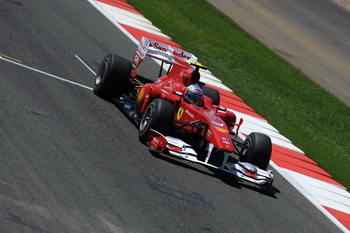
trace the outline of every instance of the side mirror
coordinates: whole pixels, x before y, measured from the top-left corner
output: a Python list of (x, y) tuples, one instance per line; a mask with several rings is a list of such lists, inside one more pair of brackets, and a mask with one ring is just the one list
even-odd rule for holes
[(218, 110), (226, 112), (227, 109), (225, 107), (221, 106), (220, 107), (219, 105)]
[(177, 91), (174, 93), (179, 96), (182, 96), (183, 94), (181, 92)]

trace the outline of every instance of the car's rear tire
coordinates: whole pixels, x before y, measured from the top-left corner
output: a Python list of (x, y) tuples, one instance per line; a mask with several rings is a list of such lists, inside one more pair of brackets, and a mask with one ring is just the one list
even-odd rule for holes
[(248, 162), (255, 165), (264, 170), (266, 170), (268, 166), (271, 157), (272, 147), (271, 138), (266, 135), (260, 133), (256, 133), (254, 132), (249, 135), (246, 139), (244, 143), (246, 147), (240, 157), (240, 161), (243, 162)]
[(220, 92), (219, 94), (218, 90), (205, 86), (203, 86), (203, 95), (204, 95), (208, 97), (213, 100), (213, 105), (219, 105), (220, 103)]
[(174, 116), (174, 107), (172, 103), (166, 100), (162, 99), (156, 99), (151, 103), (150, 103), (144, 112), (140, 124), (139, 131), (138, 135), (141, 142), (146, 142), (148, 133), (151, 128), (166, 136), (170, 134), (172, 130), (173, 126)]
[(101, 64), (95, 77), (95, 81), (93, 90), (96, 95), (103, 98), (107, 99), (118, 98), (127, 91), (128, 86), (130, 82), (129, 82), (131, 71), (131, 62), (124, 58), (114, 54), (108, 54), (103, 60)]

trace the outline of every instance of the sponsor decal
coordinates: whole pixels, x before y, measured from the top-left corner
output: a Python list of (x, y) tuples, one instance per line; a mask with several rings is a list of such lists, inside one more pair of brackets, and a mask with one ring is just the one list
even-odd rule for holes
[(174, 51), (174, 55), (176, 55), (182, 57), (187, 60), (189, 60), (192, 56), (192, 54), (183, 51), (175, 48), (173, 48), (167, 45), (162, 44), (152, 40), (150, 40), (149, 46), (160, 51), (164, 52), (168, 52), (173, 53)]
[(187, 55), (182, 51), (180, 52), (182, 53), (177, 53), (177, 55), (186, 59), (187, 60), (188, 60), (192, 57)]
[(173, 140), (168, 137), (166, 139), (168, 144), (178, 147), (180, 147), (181, 148), (183, 144), (177, 140)]
[[(223, 142), (224, 143), (230, 145), (229, 139), (224, 137), (222, 138)], [(226, 145), (226, 147), (227, 147), (227, 146)]]
[(195, 117), (193, 113), (191, 113), (187, 108), (186, 111), (185, 111), (187, 115), (188, 115), (192, 118), (194, 118)]
[(182, 107), (180, 107), (177, 113), (177, 120), (178, 120), (182, 117), (184, 110)]
[(146, 55), (146, 53), (150, 44), (150, 40), (146, 38), (144, 38), (144, 36), (140, 42), (139, 46), (136, 53), (143, 59)]
[(161, 51), (166, 52), (167, 52), (167, 48), (166, 47), (162, 47), (159, 43), (155, 42), (153, 45), (154, 48)]
[(249, 176), (253, 178), (257, 178), (257, 176), (252, 173), (248, 171), (244, 171), (245, 175)]
[(259, 169), (257, 171), (258, 175), (260, 175), (264, 176), (269, 177), (269, 173), (266, 171)]
[(223, 128), (219, 127), (214, 126), (216, 127), (214, 128), (220, 132), (225, 133), (227, 133), (227, 130)]
[(136, 54), (134, 58), (134, 60), (137, 64), (138, 63), (140, 58), (138, 58), (140, 57)]
[(207, 135), (208, 137), (212, 136), (212, 134), (211, 130), (208, 130)]
[(135, 70), (142, 61), (142, 60), (138, 54), (136, 53), (133, 60), (132, 65), (132, 70)]
[(133, 64), (135, 64), (135, 67), (139, 62), (140, 58), (136, 53), (133, 60)]
[(159, 139), (157, 137), (153, 137), (153, 140), (157, 143), (159, 143)]
[(167, 148), (175, 151), (182, 152), (182, 148), (174, 146), (168, 145), (167, 144)]

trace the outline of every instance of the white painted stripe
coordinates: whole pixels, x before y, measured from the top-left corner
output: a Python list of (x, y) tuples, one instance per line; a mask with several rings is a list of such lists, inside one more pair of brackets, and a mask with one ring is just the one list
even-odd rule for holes
[(296, 177), (298, 177), (298, 182), (319, 201), (321, 205), (336, 209), (345, 213), (350, 214), (350, 194), (345, 190), (342, 187), (333, 185), (326, 182), (321, 181), (317, 179), (310, 177), (291, 171), (290, 172)]
[(62, 81), (65, 82), (78, 86), (82, 87), (89, 90), (93, 90), (93, 88), (89, 87), (86, 86), (69, 80), (53, 75), (43, 71), (41, 71), (37, 69), (24, 65), (20, 63), (14, 62), (16, 61), (9, 60), (0, 56), (0, 60), (2, 60), (16, 65), (34, 71), (45, 75)]
[[(144, 21), (145, 23), (152, 24), (152, 22), (144, 17), (142, 14), (139, 14), (129, 11), (119, 8), (117, 8), (113, 6), (100, 2), (96, 2), (96, 4), (99, 4), (102, 8), (108, 12), (112, 12), (121, 15), (126, 16), (132, 20)], [(161, 30), (159, 29), (158, 29), (159, 31)]]
[(201, 70), (201, 72), (209, 75), (212, 75), (212, 72), (209, 70)]
[(204, 78), (211, 80), (218, 83), (222, 83), (222, 81), (214, 76), (208, 73), (204, 73), (203, 71), (200, 71), (201, 75), (201, 79)]
[(215, 87), (226, 91), (233, 92), (232, 90), (223, 84), (221, 83), (216, 82), (212, 80), (202, 77), (201, 80), (204, 83), (211, 85)]
[(151, 24), (136, 20), (131, 20), (128, 18), (124, 16), (116, 14), (117, 13), (108, 12), (107, 10), (107, 12), (113, 19), (119, 23), (127, 25), (156, 35), (161, 35), (166, 38), (170, 38), (169, 39), (171, 38), (167, 36), (166, 35), (161, 33), (161, 30), (160, 30)]
[(89, 69), (92, 74), (96, 75), (95, 71), (86, 64), (79, 56), (75, 55), (76, 58), (88, 69)]
[[(282, 168), (278, 166), (272, 161), (270, 161), (270, 165), (278, 172), (290, 183), (301, 193), (317, 208), (335, 224), (344, 232), (349, 232), (346, 227), (342, 224), (331, 214), (324, 208), (321, 205), (319, 201), (315, 196), (314, 193), (310, 193), (305, 187), (300, 184), (301, 179), (306, 178), (313, 178), (306, 176), (302, 175), (298, 173)], [(340, 186), (336, 186), (337, 189)]]
[[(305, 153), (300, 149), (291, 143), (280, 139), (270, 135), (266, 132), (261, 132), (269, 136), (271, 140), (272, 144), (278, 145), (279, 146), (290, 150), (301, 154), (304, 155)], [(240, 130), (241, 135), (242, 133), (242, 138), (245, 138), (243, 134), (248, 135), (253, 132), (260, 132), (256, 130), (247, 130), (247, 128), (241, 127)]]
[[(201, 76), (200, 79), (201, 82), (209, 84), (214, 86), (218, 88), (221, 86), (224, 86), (222, 83), (215, 80), (211, 79), (207, 77)], [(226, 85), (225, 87), (227, 88)], [(221, 87), (220, 89), (222, 89)]]
[(271, 140), (273, 144), (277, 145), (282, 147), (293, 151), (301, 154), (305, 155), (305, 152), (303, 151), (302, 150), (291, 143), (283, 141), (277, 138), (271, 137)]
[(274, 144), (282, 147), (296, 152), (301, 154), (305, 154), (303, 151), (291, 143), (291, 141), (279, 134), (274, 133), (271, 131), (264, 130), (260, 131), (257, 126), (256, 128), (252, 127), (253, 128), (247, 127), (242, 125), (242, 126), (240, 129), (241, 132), (248, 135), (253, 132), (260, 132), (270, 136), (272, 143)]
[(272, 143), (277, 145), (291, 150), (301, 154), (305, 154), (301, 149), (292, 144), (292, 142), (287, 138), (280, 134), (277, 129), (276, 129), (265, 121), (262, 120), (254, 117), (249, 118), (247, 114), (243, 114), (234, 110), (230, 109), (229, 110), (235, 113), (238, 119), (243, 117), (244, 121), (241, 128), (240, 127), (240, 132), (248, 135), (252, 132), (260, 132), (270, 136)]
[[(237, 118), (242, 118), (246, 121), (253, 122), (259, 125), (264, 126), (269, 126), (269, 123), (268, 125), (267, 120), (255, 117), (241, 112), (239, 112), (233, 109), (228, 108), (229, 111), (231, 111), (236, 114)], [(271, 128), (275, 129), (272, 127), (271, 127)]]
[(241, 118), (245, 119), (244, 120), (243, 125), (253, 125), (259, 128), (262, 128), (262, 130), (265, 130), (274, 132), (279, 134), (279, 131), (271, 125), (265, 120), (251, 116), (246, 114), (240, 113), (236, 111), (229, 109), (231, 111), (237, 113), (236, 115), (238, 119)]
[(107, 4), (102, 3), (98, 2), (97, 5), (98, 3), (101, 7), (103, 9), (112, 17), (117, 21), (121, 20), (128, 24), (128, 22), (137, 24), (141, 26), (148, 27), (152, 28), (154, 31), (161, 32), (161, 30), (153, 25), (152, 23), (141, 15), (138, 15), (122, 9), (115, 8)]
[[(348, 197), (341, 195), (337, 195), (331, 192), (327, 192), (321, 187), (317, 187), (309, 185), (305, 185), (304, 187), (308, 189), (308, 191), (314, 195), (315, 197), (320, 203), (323, 206), (329, 207), (350, 215), (350, 210), (349, 205), (345, 205), (344, 203), (349, 203), (349, 197)], [(314, 194), (318, 193), (317, 194), (317, 195)]]
[(244, 122), (241, 127), (241, 130), (245, 132), (257, 132), (262, 133), (274, 138), (278, 139), (287, 143), (292, 143), (290, 140), (279, 133), (265, 128), (255, 124), (252, 124), (248, 122)]
[[(130, 14), (136, 15), (133, 13), (129, 12), (125, 10), (120, 9), (116, 11), (115, 8), (107, 4), (106, 4), (98, 2), (95, 4), (98, 4), (106, 13), (107, 14), (115, 21), (141, 30), (170, 40), (172, 38), (160, 32), (162, 31), (153, 25), (150, 21), (146, 20), (140, 20), (140, 18), (134, 19), (136, 18), (129, 17)], [(142, 17), (140, 17), (144, 19), (146, 18)], [(113, 9), (115, 10), (111, 10), (111, 8)]]

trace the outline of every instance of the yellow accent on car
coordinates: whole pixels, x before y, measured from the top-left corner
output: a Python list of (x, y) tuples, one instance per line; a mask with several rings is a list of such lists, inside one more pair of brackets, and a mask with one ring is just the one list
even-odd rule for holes
[(178, 120), (182, 117), (184, 110), (182, 107), (180, 107), (177, 113), (177, 120)]
[(227, 130), (223, 128), (219, 127), (216, 127), (214, 128), (223, 133), (227, 133)]

